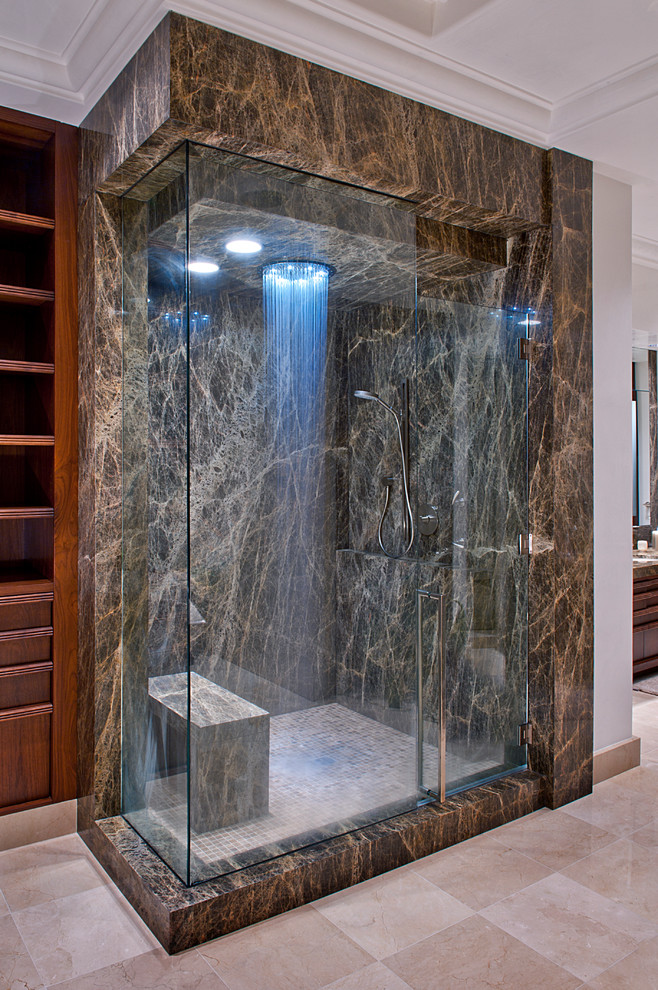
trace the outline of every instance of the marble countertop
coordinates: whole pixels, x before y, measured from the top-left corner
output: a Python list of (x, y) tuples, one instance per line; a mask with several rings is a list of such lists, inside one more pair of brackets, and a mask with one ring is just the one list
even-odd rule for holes
[(649, 550), (645, 551), (633, 550), (633, 570), (634, 576), (648, 577), (658, 575), (658, 550)]

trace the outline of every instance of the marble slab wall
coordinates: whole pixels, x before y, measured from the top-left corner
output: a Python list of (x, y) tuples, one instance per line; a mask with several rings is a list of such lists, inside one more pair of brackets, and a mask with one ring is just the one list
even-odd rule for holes
[[(473, 298), (489, 299), (489, 307), (427, 296), (419, 301), (417, 334), (412, 312), (397, 308), (379, 319), (366, 307), (349, 315), (353, 330), (347, 356), (350, 387), (366, 386), (398, 406), (398, 380), (408, 374), (411, 386), (411, 500), (414, 507), (426, 501), (436, 507), (439, 526), (433, 535), (416, 534), (413, 552), (402, 560), (382, 558), (376, 532), (385, 497), (381, 477), (395, 476), (389, 510), (382, 528), (383, 544), (393, 554), (403, 553), (399, 446), (393, 419), (376, 404), (351, 400), (348, 432), (349, 526), (344, 547), (337, 555), (338, 618), (337, 624), (338, 695), (342, 703), (411, 734), (416, 734), (416, 587), (444, 594), (446, 605), (446, 714), (448, 739), (514, 744), (518, 724), (525, 719), (526, 679), (527, 560), (518, 555), (518, 536), (527, 529), (526, 430), (526, 366), (517, 355), (521, 313), (491, 308), (501, 301), (501, 287), (494, 278), (472, 290)], [(436, 633), (436, 606), (428, 605), (423, 698), (427, 740), (435, 743), (439, 713), (439, 644)]]
[(591, 366), (591, 164), (561, 152), (549, 152), (296, 58), (172, 13), (164, 21), (106, 94), (82, 128), (80, 240), (81, 290), (80, 468), (85, 489), (81, 499), (81, 771), (82, 810), (90, 820), (119, 810), (120, 668), (120, 511), (121, 331), (119, 211), (114, 197), (186, 137), (405, 198), (434, 219), (512, 239), (509, 265), (502, 275), (487, 273), (444, 288), (445, 298), (490, 304), (493, 284), (503, 305), (533, 306), (538, 314), (529, 386), (530, 520), (536, 551), (529, 568), (529, 701), (537, 740), (530, 751), (531, 764), (544, 776), (546, 802), (555, 807), (591, 789), (592, 613)]
[(556, 149), (550, 153), (550, 183), (552, 204), (553, 362), (552, 376), (554, 395), (553, 436), (553, 492), (554, 591), (555, 595), (553, 680), (554, 688), (553, 749), (550, 775), (553, 805), (559, 806), (592, 790), (593, 718), (593, 534), (592, 423), (592, 290), (591, 286), (592, 164)]

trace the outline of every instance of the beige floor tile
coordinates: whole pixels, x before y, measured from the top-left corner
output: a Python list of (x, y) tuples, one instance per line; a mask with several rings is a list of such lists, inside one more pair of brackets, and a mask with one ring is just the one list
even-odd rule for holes
[(161, 948), (56, 985), (58, 990), (134, 990), (208, 990), (226, 990), (226, 985), (196, 950), (169, 957)]
[(44, 985), (13, 921), (9, 915), (0, 919), (0, 987), (4, 990), (41, 990)]
[(157, 948), (157, 942), (118, 892), (104, 886), (51, 901), (13, 913), (13, 917), (40, 974), (46, 983), (61, 982)]
[(314, 907), (374, 957), (380, 959), (464, 919), (473, 913), (471, 909), (429, 881), (413, 872), (392, 878), (385, 875), (332, 895), (316, 902)]
[(312, 990), (317, 990), (373, 963), (373, 958), (312, 907), (306, 906), (200, 946), (199, 951), (232, 990)]
[(564, 870), (565, 875), (606, 897), (626, 907), (649, 920), (658, 922), (658, 858), (649, 853), (645, 847), (627, 839), (621, 839), (602, 851), (592, 855)]
[(479, 910), (549, 875), (552, 871), (548, 867), (510, 847), (487, 835), (475, 838), (421, 860), (415, 864), (416, 872), (475, 910)]
[(631, 911), (565, 876), (555, 874), (482, 911), (482, 915), (551, 960), (585, 981), (593, 978), (628, 954), (644, 940), (658, 934), (658, 924), (653, 924)]
[(377, 962), (331, 984), (323, 990), (409, 990), (409, 984), (403, 981), (384, 964)]
[(639, 716), (634, 722), (634, 734), (639, 735), (642, 741), (642, 747), (648, 749), (655, 749), (658, 745), (658, 722), (653, 713), (643, 716)]
[(95, 868), (80, 837), (73, 834), (0, 853), (0, 889), (4, 894), (11, 910), (16, 911), (54, 899), (102, 886), (105, 881), (99, 870)]
[(633, 708), (635, 708), (657, 700), (656, 696), (647, 694), (639, 690), (633, 690), (632, 696)]
[(658, 796), (658, 771), (652, 767), (648, 767), (638, 766), (626, 771), (618, 776), (611, 778), (611, 782), (630, 790), (646, 795), (651, 795)]
[(554, 870), (558, 870), (614, 841), (616, 836), (599, 827), (575, 818), (563, 811), (551, 811), (547, 810), (501, 827), (489, 833), (491, 837)]
[(658, 811), (658, 803), (655, 795), (642, 793), (623, 786), (621, 781), (624, 774), (595, 786), (594, 793), (564, 806), (562, 812), (580, 820), (603, 829), (618, 837), (630, 834), (652, 821)]
[(657, 819), (628, 836), (632, 841), (641, 845), (648, 849), (658, 849), (658, 821)]
[(603, 973), (586, 986), (592, 990), (658, 990), (658, 939), (652, 939), (643, 943), (632, 953), (620, 962)]
[(77, 806), (76, 799), (14, 813), (0, 817), (0, 850), (6, 850), (68, 834), (76, 832)]
[(5, 899), (0, 891), (0, 917), (3, 917), (9, 913), (9, 908)]
[(481, 917), (474, 916), (386, 959), (385, 963), (414, 990), (528, 990), (574, 990), (582, 984), (580, 980)]

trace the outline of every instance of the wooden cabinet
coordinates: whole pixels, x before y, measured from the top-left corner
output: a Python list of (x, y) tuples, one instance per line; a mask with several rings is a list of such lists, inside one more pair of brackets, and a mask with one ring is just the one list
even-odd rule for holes
[(634, 574), (633, 590), (633, 676), (658, 668), (658, 574), (648, 576), (640, 570)]
[(77, 594), (77, 277), (76, 273), (77, 131), (73, 127), (9, 110), (0, 110), (0, 813), (75, 797)]

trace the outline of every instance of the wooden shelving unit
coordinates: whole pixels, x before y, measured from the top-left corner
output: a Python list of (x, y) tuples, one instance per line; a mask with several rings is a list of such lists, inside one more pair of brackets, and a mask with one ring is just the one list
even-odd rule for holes
[(76, 128), (9, 110), (0, 110), (0, 814), (75, 797), (77, 586), (77, 326), (76, 284), (77, 134)]

